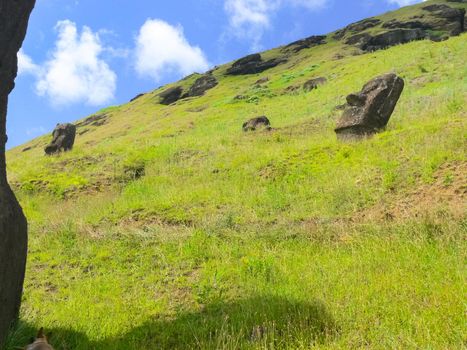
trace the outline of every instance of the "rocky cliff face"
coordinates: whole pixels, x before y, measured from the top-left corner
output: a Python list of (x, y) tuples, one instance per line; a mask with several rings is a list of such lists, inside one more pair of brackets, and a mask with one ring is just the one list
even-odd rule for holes
[[(344, 28), (334, 33), (333, 38), (339, 40), (343, 40), (346, 45), (354, 45), (367, 52), (382, 49), (416, 40), (430, 39), (434, 41), (439, 41), (444, 40), (450, 37), (459, 35), (465, 31), (465, 9), (450, 6), (446, 4), (434, 3), (420, 8), (417, 14), (405, 19), (393, 19), (384, 22), (380, 19), (376, 18), (372, 18), (351, 24)], [(456, 0), (451, 0), (446, 3), (455, 3), (464, 4), (466, 1)]]
[(27, 223), (22, 211), (7, 182), (5, 158), (6, 128), (6, 120), (8, 96), (14, 87), (14, 82), (17, 72), (17, 54), (22, 44), (26, 32), (29, 16), (35, 4), (35, 0), (0, 0), (0, 349), (5, 340), (10, 326), (17, 316), (20, 304), (24, 277), (27, 249)]

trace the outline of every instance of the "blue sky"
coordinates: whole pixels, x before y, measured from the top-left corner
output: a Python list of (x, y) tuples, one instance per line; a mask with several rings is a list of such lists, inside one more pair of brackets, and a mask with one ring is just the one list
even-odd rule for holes
[(234, 60), (252, 52), (275, 47), (311, 35), (328, 33), (355, 21), (420, 1), (416, 0), (174, 0), (170, 1), (137, 0), (38, 0), (32, 16), (27, 36), (19, 56), (19, 75), (16, 81), (16, 88), (10, 96), (8, 123), (8, 149), (52, 130), (56, 123), (74, 121), (105, 107), (124, 103), (139, 93), (149, 91), (196, 71), (203, 72), (212, 66)]

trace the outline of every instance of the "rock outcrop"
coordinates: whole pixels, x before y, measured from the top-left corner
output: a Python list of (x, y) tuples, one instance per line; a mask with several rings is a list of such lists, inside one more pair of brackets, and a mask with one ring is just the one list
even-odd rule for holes
[(319, 78), (314, 78), (309, 80), (304, 83), (303, 88), (306, 92), (308, 92), (318, 88), (318, 87), (327, 83), (327, 79), (323, 77), (317, 77)]
[(453, 8), (447, 5), (441, 4), (434, 4), (423, 7), (423, 11), (424, 10), (431, 13), (431, 18), (428, 24), (431, 26), (431, 30), (435, 30), (446, 31), (451, 36), (456, 36), (464, 32), (465, 28), (465, 9)]
[(53, 138), (52, 142), (46, 146), (44, 150), (47, 155), (50, 155), (62, 152), (63, 151), (70, 151), (73, 147), (76, 135), (76, 126), (72, 124), (67, 123), (65, 124), (57, 124), (57, 125), (52, 134)]
[(181, 98), (183, 92), (183, 88), (179, 86), (175, 86), (168, 89), (159, 94), (160, 99), (159, 103), (165, 105), (169, 105), (177, 101)]
[(374, 79), (365, 84), (361, 92), (347, 95), (347, 104), (340, 120), (339, 120), (335, 131), (340, 138), (353, 137), (360, 137), (373, 134), (384, 128), (387, 124), (392, 114), (404, 88), (404, 83), (403, 79), (394, 74), (385, 74)]
[(8, 96), (14, 87), (14, 80), (17, 74), (17, 54), (25, 36), (30, 14), (35, 4), (35, 0), (0, 0), (0, 348), (2, 348), (10, 327), (17, 318), (21, 300), (27, 252), (27, 223), (21, 208), (7, 182), (5, 156), (6, 130), (6, 121)]
[(339, 40), (341, 39), (348, 34), (351, 33), (353, 34), (361, 32), (367, 29), (372, 28), (376, 26), (381, 23), (381, 20), (374, 18), (370, 18), (354, 23), (353, 23), (340, 30), (336, 31), (333, 37), (335, 39)]
[(206, 91), (207, 91), (213, 88), (218, 85), (218, 82), (216, 78), (211, 74), (205, 74), (196, 80), (192, 86), (190, 88), (187, 93), (182, 96), (181, 98), (195, 97), (204, 95)]
[(141, 93), (137, 95), (130, 100), (130, 102), (132, 102), (144, 96), (145, 94), (143, 93)]
[(108, 121), (109, 115), (107, 114), (96, 114), (87, 118), (82, 121), (75, 124), (77, 128), (81, 127), (88, 126), (101, 126), (107, 123)]
[(278, 65), (286, 62), (286, 59), (282, 58), (277, 58), (265, 61), (263, 61), (261, 55), (257, 53), (258, 54), (252, 54), (238, 60), (234, 62), (230, 68), (225, 72), (229, 75), (240, 75), (255, 74), (260, 73), (266, 70), (277, 66)]
[[(333, 37), (338, 40), (343, 39), (345, 44), (358, 46), (362, 51), (373, 51), (417, 40), (428, 39), (435, 41), (445, 40), (449, 37), (458, 35), (465, 31), (465, 9), (454, 8), (444, 4), (432, 4), (421, 8), (424, 13), (414, 16), (406, 20), (393, 19), (383, 23), (378, 19), (368, 19), (350, 25), (336, 32)], [(381, 25), (381, 29), (385, 29), (388, 31), (382, 31), (376, 28), (376, 34), (371, 33), (368, 29)], [(452, 0), (449, 2), (461, 2), (463, 1)]]
[[(434, 4), (421, 8), (429, 14), (425, 15), (421, 15), (406, 21), (401, 21), (394, 19), (383, 24), (382, 27), (392, 29), (400, 28), (405, 29), (416, 29), (424, 31), (425, 37), (436, 41), (441, 40), (450, 36), (455, 36), (465, 31), (465, 10), (461, 9), (453, 8), (444, 4)], [(435, 33), (445, 33), (443, 37)]]
[(242, 128), (244, 132), (253, 131), (254, 131), (260, 128), (265, 128), (263, 129), (270, 130), (271, 128), (269, 119), (265, 116), (261, 116), (259, 117), (253, 118), (249, 120), (243, 124)]
[(363, 40), (360, 46), (362, 50), (367, 51), (374, 51), (387, 48), (393, 46), (427, 38), (427, 33), (423, 30), (418, 28), (416, 29), (397, 29), (388, 31), (374, 36), (370, 36), (367, 40)]
[(304, 49), (307, 49), (316, 46), (324, 44), (326, 44), (326, 36), (320, 35), (318, 36), (313, 36), (293, 42), (290, 44), (285, 46), (282, 50), (282, 52), (291, 52), (296, 53)]

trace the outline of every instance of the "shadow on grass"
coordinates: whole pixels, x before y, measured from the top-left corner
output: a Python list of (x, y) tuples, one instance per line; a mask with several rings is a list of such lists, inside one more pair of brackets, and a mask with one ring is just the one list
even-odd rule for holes
[[(308, 303), (299, 302), (277, 297), (258, 297), (243, 300), (233, 303), (221, 303), (208, 305), (201, 312), (191, 313), (182, 313), (170, 320), (154, 318), (118, 337), (99, 341), (90, 341), (85, 334), (60, 328), (48, 330), (53, 333), (50, 342), (57, 350), (122, 349), (236, 349), (253, 348), (269, 349), (294, 348), (307, 348), (314, 344), (330, 342), (337, 336), (338, 328), (322, 302), (315, 301)], [(16, 330), (11, 336), (6, 349), (11, 350), (16, 346), (24, 346), (37, 330), (21, 321)]]

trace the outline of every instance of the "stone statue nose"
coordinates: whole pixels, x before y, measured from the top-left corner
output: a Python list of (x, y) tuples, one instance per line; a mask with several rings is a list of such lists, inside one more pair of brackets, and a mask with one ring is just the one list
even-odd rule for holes
[(366, 100), (365, 96), (363, 96), (359, 94), (351, 94), (346, 97), (347, 101), (350, 106), (360, 107), (364, 105)]

